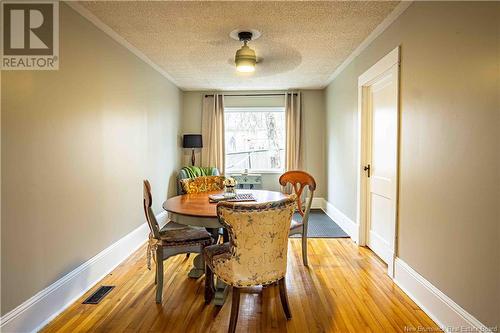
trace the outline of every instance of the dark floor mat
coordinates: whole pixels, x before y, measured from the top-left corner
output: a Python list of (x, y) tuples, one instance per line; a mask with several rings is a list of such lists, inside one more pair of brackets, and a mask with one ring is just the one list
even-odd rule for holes
[[(328, 215), (321, 210), (315, 209), (310, 211), (308, 227), (308, 238), (347, 238), (349, 237)], [(301, 217), (298, 213), (294, 213), (294, 219), (300, 221)], [(293, 238), (297, 237), (301, 237), (301, 235), (292, 235)]]

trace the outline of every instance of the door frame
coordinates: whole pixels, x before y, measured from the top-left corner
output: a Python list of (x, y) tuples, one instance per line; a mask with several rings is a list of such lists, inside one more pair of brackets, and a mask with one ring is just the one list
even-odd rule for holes
[(366, 246), (368, 229), (367, 226), (367, 194), (368, 184), (363, 167), (366, 165), (369, 140), (367, 139), (369, 119), (370, 113), (368, 112), (369, 100), (367, 95), (368, 87), (384, 73), (391, 69), (393, 66), (397, 66), (397, 116), (397, 136), (396, 141), (397, 149), (395, 183), (394, 181), (395, 190), (394, 239), (394, 251), (388, 263), (388, 275), (394, 279), (394, 263), (397, 252), (398, 219), (399, 213), (399, 180), (400, 132), (400, 47), (398, 46), (377, 62), (358, 78), (358, 151), (357, 156), (358, 160), (357, 187), (357, 212), (358, 236), (358, 246)]

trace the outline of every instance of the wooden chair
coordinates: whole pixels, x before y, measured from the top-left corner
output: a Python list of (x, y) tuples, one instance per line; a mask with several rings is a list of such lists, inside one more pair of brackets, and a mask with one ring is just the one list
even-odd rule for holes
[(156, 303), (161, 303), (162, 299), (163, 283), (163, 261), (175, 255), (194, 252), (201, 253), (204, 247), (214, 243), (210, 233), (203, 229), (186, 226), (179, 228), (167, 228), (168, 224), (164, 227), (160, 229), (159, 225), (151, 208), (152, 202), (151, 187), (148, 180), (144, 180), (144, 196), (143, 205), (146, 218), (150, 230), (148, 247), (147, 252), (148, 264), (148, 268), (151, 269), (151, 257), (156, 261), (156, 274), (155, 278), (156, 288)]
[[(180, 179), (178, 182), (183, 194), (187, 194), (200, 193), (214, 191), (219, 191), (224, 189), (223, 183), (225, 178), (224, 176), (214, 175), (209, 176), (199, 176), (184, 178)], [(219, 236), (224, 234), (223, 228), (219, 228), (219, 230), (211, 230), (213, 237), (216, 237), (218, 243)], [(198, 169), (212, 170), (213, 172), (218, 174), (218, 170), (215, 168), (200, 168)], [(198, 168), (196, 167), (186, 167), (181, 170), (185, 174), (185, 169), (190, 168)]]
[(217, 213), (220, 221), (226, 228), (229, 234), (229, 243), (208, 246), (204, 250), (206, 269), (205, 299), (208, 303), (213, 297), (214, 274), (221, 280), (232, 287), (232, 303), (229, 333), (235, 332), (238, 315), (240, 298), (240, 288), (259, 285), (270, 285), (278, 282), (281, 302), (287, 319), (292, 319), (286, 292), (285, 277), (287, 266), (288, 233), (291, 220), (295, 207), (295, 194), (288, 198), (275, 202), (257, 204), (221, 202), (217, 206)]
[[(298, 212), (301, 216), (301, 220), (297, 221), (293, 218), (290, 228), (289, 235), (301, 234), (302, 238), (302, 254), (304, 266), (308, 266), (307, 249), (307, 242), (308, 220), (312, 202), (316, 185), (315, 179), (308, 173), (303, 171), (289, 171), (281, 175), (279, 179), (280, 184), (284, 187), (290, 183), (297, 197), (297, 208)], [(309, 197), (306, 201), (305, 210), (302, 201), (303, 191), (307, 185), (309, 192)]]
[[(186, 180), (193, 179), (200, 177), (215, 176), (219, 176), (220, 174), (218, 169), (214, 167), (205, 167), (189, 166), (181, 168), (177, 176), (177, 194), (180, 195), (188, 193), (184, 189), (184, 183)], [(180, 224), (170, 221), (168, 226), (176, 227)], [(189, 258), (190, 254), (188, 252), (185, 257)], [(187, 183), (186, 186), (190, 186)]]

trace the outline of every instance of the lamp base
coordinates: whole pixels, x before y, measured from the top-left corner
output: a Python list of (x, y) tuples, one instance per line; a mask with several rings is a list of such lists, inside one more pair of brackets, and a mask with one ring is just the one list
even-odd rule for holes
[(192, 149), (192, 153), (191, 160), (192, 166), (195, 166), (195, 153), (194, 149)]

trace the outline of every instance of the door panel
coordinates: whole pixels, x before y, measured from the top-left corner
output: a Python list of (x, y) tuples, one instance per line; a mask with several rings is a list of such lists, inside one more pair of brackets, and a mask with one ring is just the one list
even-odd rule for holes
[(372, 175), (370, 180), (371, 184), (372, 192), (373, 194), (375, 188), (375, 194), (377, 194), (381, 196), (390, 200), (391, 200), (393, 195), (392, 182), (390, 178), (389, 178)]
[(365, 90), (368, 95), (366, 113), (368, 121), (367, 132), (367, 161), (370, 166), (370, 176), (367, 182), (367, 221), (366, 244), (383, 260), (388, 264), (393, 260), (395, 244), (396, 192), (397, 169), (398, 105), (398, 89), (397, 64), (388, 70), (368, 84)]
[(391, 217), (390, 213), (392, 208), (390, 200), (382, 196), (373, 193), (370, 197), (371, 201), (370, 202), (371, 209), (370, 216), (371, 225), (370, 232), (377, 235), (379, 237), (384, 241), (384, 243), (389, 245), (389, 241), (391, 237), (391, 229), (387, 221), (390, 221)]

